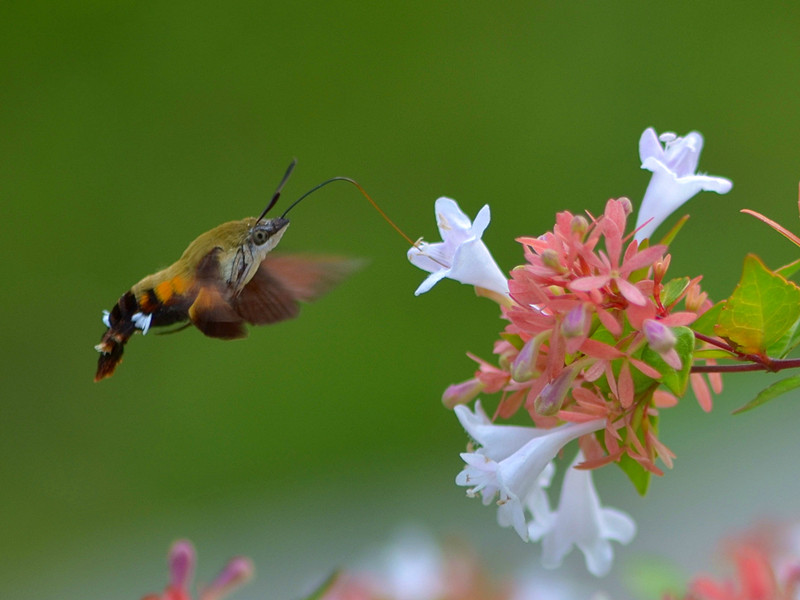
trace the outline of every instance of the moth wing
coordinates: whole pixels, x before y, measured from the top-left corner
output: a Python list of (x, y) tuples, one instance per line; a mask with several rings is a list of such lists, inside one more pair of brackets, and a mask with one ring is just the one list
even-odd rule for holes
[(292, 292), (283, 285), (280, 280), (272, 275), (262, 263), (256, 273), (233, 301), (233, 306), (238, 315), (246, 321), (255, 325), (271, 324), (296, 317), (299, 313), (299, 306)]
[(206, 336), (224, 339), (233, 339), (246, 337), (247, 333), (243, 318), (234, 310), (229, 301), (229, 293), (226, 287), (222, 283), (218, 256), (220, 249), (216, 248), (203, 257), (198, 265), (196, 274), (199, 291), (188, 311), (191, 322)]
[(258, 325), (272, 323), (295, 317), (299, 314), (299, 302), (309, 302), (318, 298), (331, 289), (360, 266), (362, 261), (330, 256), (302, 255), (268, 255), (262, 262), (256, 274), (234, 301), (235, 310), (248, 322)]
[(316, 255), (290, 255), (268, 255), (261, 264), (262, 268), (266, 267), (293, 295), (296, 299), (302, 302), (311, 302), (322, 296), (364, 265), (364, 260), (336, 256)]

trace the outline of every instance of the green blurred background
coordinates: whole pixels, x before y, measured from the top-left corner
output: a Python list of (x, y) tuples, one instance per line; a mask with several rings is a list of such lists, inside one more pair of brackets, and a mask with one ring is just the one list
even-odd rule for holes
[[(176, 537), (189, 536), (200, 550), (200, 578), (207, 581), (230, 554), (250, 555), (259, 576), (240, 598), (296, 598), (335, 567), (356, 560), (408, 522), (471, 540), (500, 571), (537, 566), (539, 549), (496, 527), (494, 513), (453, 485), (466, 437), (438, 399), (446, 385), (472, 375), (466, 350), (488, 357), (500, 324), (494, 304), (449, 280), (419, 299), (411, 294), (425, 275), (405, 262), (406, 245), (353, 188), (336, 183), (297, 207), (281, 250), (341, 253), (370, 259), (366, 268), (294, 321), (252, 330), (248, 340), (225, 343), (190, 330), (174, 336), (134, 337), (114, 378), (93, 384), (102, 312), (139, 278), (175, 260), (194, 237), (219, 223), (259, 213), (292, 156), (300, 158), (281, 205), (332, 175), (356, 177), (409, 236), (437, 240), (432, 201), (449, 194), (471, 215), (488, 202), (494, 215), (485, 240), (504, 269), (522, 262), (515, 236), (541, 234), (559, 209), (600, 211), (609, 196), (641, 198), (650, 174), (639, 169), (637, 140), (643, 129), (701, 131), (707, 140), (699, 168), (735, 181), (729, 195), (702, 194), (687, 206), (692, 218), (673, 247), (673, 274), (705, 274), (705, 286), (716, 299), (731, 292), (748, 249), (775, 267), (795, 258), (796, 248), (738, 209), (753, 207), (797, 230), (800, 8), (785, 3), (460, 3), (186, 2), (0, 3), (0, 246), (3, 258), (0, 447), (0, 597), (20, 599), (137, 598), (164, 585), (166, 548)], [(677, 464), (642, 501), (615, 468), (601, 470), (596, 478), (603, 500), (635, 515), (641, 530), (632, 545), (618, 551), (618, 569), (595, 586), (614, 591), (641, 556), (661, 555), (688, 572), (711, 561), (717, 538), (762, 517), (797, 516), (798, 403), (788, 397), (739, 418), (728, 415), (770, 379), (760, 375), (731, 377), (712, 415), (702, 413), (690, 395), (662, 420), (662, 440), (678, 454)], [(581, 577), (582, 558), (572, 555), (564, 576)]]

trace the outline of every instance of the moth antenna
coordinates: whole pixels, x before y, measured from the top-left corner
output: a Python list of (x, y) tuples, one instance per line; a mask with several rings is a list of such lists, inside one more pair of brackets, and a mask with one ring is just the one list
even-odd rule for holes
[(282, 189), (287, 182), (297, 163), (297, 159), (293, 158), (282, 179), (267, 206), (256, 221), (257, 223), (262, 220), (267, 213), (272, 209), (277, 202), (281, 194)]
[(417, 246), (419, 242), (415, 242), (398, 227), (386, 214), (370, 196), (358, 182), (348, 177), (334, 177), (319, 184), (301, 196), (290, 205), (279, 218), (284, 218), (295, 206), (312, 193), (329, 184), (336, 181), (343, 181), (354, 185), (378, 212), (388, 224), (392, 226), (411, 246)]

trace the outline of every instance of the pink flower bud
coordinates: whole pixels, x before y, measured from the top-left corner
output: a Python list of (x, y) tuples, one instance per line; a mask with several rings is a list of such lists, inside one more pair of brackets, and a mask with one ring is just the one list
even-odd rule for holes
[(567, 313), (561, 325), (561, 332), (564, 337), (568, 339), (584, 336), (587, 332), (587, 314), (584, 306), (581, 305), (574, 308)]
[(467, 403), (474, 399), (485, 387), (482, 381), (475, 378), (456, 384), (450, 385), (443, 394), (442, 401), (445, 407), (451, 409), (458, 405)]
[(192, 578), (196, 560), (195, 550), (191, 542), (184, 540), (178, 540), (172, 546), (169, 552), (170, 584), (174, 589), (184, 590), (188, 589)]
[(512, 363), (509, 370), (513, 380), (519, 382), (524, 382), (528, 381), (538, 374), (536, 367), (540, 347), (543, 340), (549, 333), (544, 331), (545, 335), (540, 334), (527, 341)]
[(556, 414), (560, 409), (566, 397), (577, 374), (577, 369), (567, 367), (555, 379), (547, 384), (534, 402), (534, 407), (537, 413), (543, 416), (551, 416)]
[(710, 305), (707, 293), (702, 291), (699, 284), (694, 281), (687, 290), (685, 300), (685, 305), (687, 310), (700, 313), (709, 307), (706, 304)]
[(617, 199), (622, 208), (624, 213), (627, 216), (633, 213), (633, 207), (631, 201), (626, 197), (621, 197)]
[(200, 594), (200, 600), (221, 600), (235, 589), (251, 579), (254, 573), (254, 568), (252, 562), (247, 557), (236, 557), (231, 559), (222, 571), (212, 583)]
[(653, 276), (654, 280), (659, 282), (663, 280), (669, 267), (671, 260), (671, 255), (667, 254), (660, 260), (655, 261), (653, 265)]
[(588, 231), (589, 225), (588, 220), (581, 215), (577, 215), (572, 218), (570, 225), (571, 231), (579, 237), (581, 237)]
[(653, 319), (646, 319), (643, 324), (643, 332), (651, 349), (660, 354), (668, 352), (674, 348), (676, 343), (676, 337), (670, 328), (664, 325), (658, 321)]
[(543, 251), (540, 255), (541, 260), (543, 265), (555, 271), (559, 272), (564, 270), (564, 268), (561, 264), (559, 254), (555, 250), (548, 248)]

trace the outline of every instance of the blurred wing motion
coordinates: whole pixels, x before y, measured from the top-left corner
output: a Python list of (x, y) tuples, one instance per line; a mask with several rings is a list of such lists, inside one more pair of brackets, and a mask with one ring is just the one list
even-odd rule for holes
[(295, 317), (299, 312), (298, 302), (311, 302), (322, 296), (363, 265), (363, 261), (339, 257), (307, 255), (269, 255), (263, 261), (253, 278), (233, 301), (234, 310), (246, 321), (255, 325), (268, 324)]
[(228, 339), (247, 337), (244, 321), (253, 325), (265, 325), (297, 317), (300, 310), (299, 302), (311, 302), (322, 296), (361, 266), (362, 261), (330, 256), (292, 255), (277, 256), (269, 255), (262, 262), (252, 278), (239, 294), (230, 294), (217, 277), (203, 278), (198, 271), (200, 290), (196, 299), (189, 309), (189, 317), (194, 325), (207, 336)]
[(263, 325), (298, 317), (301, 302), (310, 302), (319, 298), (364, 264), (361, 260), (330, 256), (300, 255), (268, 256), (262, 261), (249, 282), (238, 291), (224, 278), (219, 249), (215, 248), (199, 261), (192, 282), (175, 277), (148, 288), (150, 281), (146, 278), (121, 297), (118, 303), (103, 319), (108, 328), (99, 344), (95, 347), (100, 353), (95, 381), (111, 376), (122, 357), (124, 345), (137, 329), (145, 333), (152, 327), (160, 327), (188, 320), (207, 336), (224, 339), (246, 338), (248, 332), (244, 324)]

